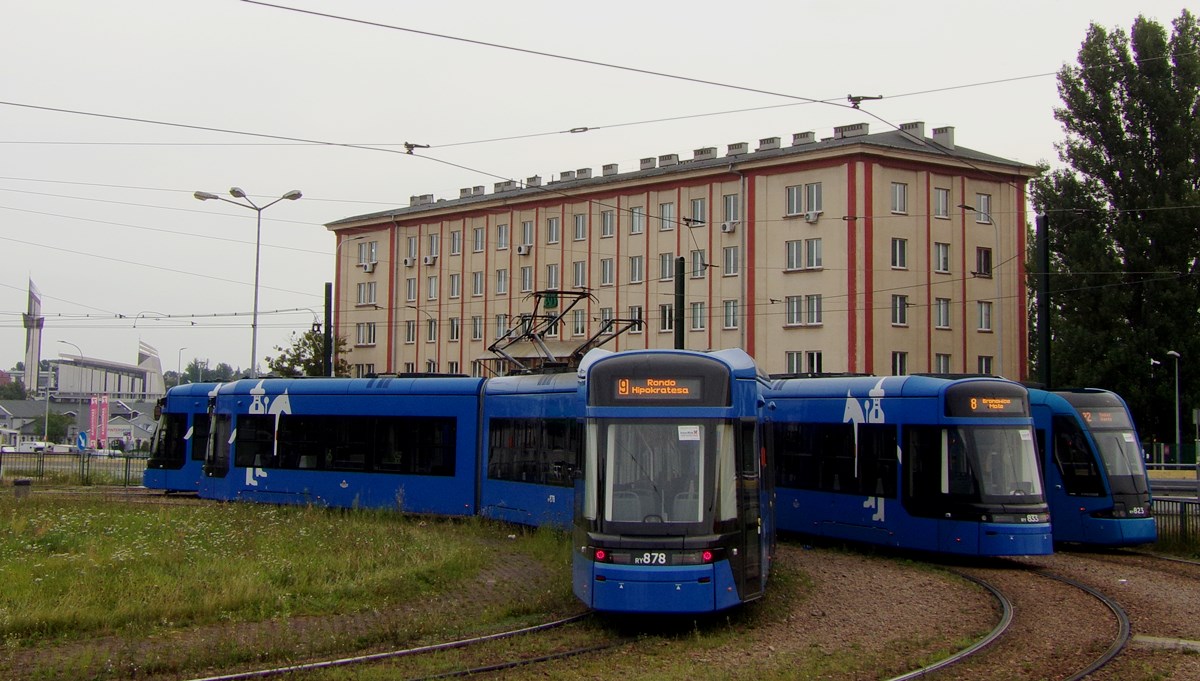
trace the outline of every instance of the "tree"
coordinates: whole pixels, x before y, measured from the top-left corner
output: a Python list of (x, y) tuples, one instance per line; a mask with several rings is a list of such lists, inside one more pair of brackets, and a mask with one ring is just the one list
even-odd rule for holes
[[(287, 349), (276, 345), (275, 350), (282, 354), (273, 357), (266, 357), (265, 361), (269, 369), (273, 374), (292, 377), (305, 376), (322, 376), (325, 345), (324, 334), (318, 330), (311, 330), (302, 334), (292, 333), (291, 344)], [(345, 338), (336, 336), (334, 345), (336, 369), (335, 376), (349, 376), (350, 366), (343, 357), (348, 348), (348, 344)]]
[(24, 385), (21, 380), (14, 380), (6, 384), (0, 386), (0, 400), (23, 400), (27, 397)]
[(38, 432), (46, 434), (50, 443), (63, 443), (66, 437), (69, 427), (74, 423), (74, 419), (68, 415), (51, 412), (48, 416), (49, 418), (49, 427), (46, 426), (47, 420), (45, 414), (37, 420), (41, 422), (38, 426)]
[(1172, 36), (1157, 22), (1138, 16), (1129, 35), (1091, 24), (1078, 54), (1078, 65), (1066, 65), (1058, 75), (1063, 107), (1054, 110), (1067, 135), (1057, 148), (1067, 167), (1047, 173), (1033, 183), (1034, 206), (1049, 219), (1051, 303), (1051, 368), (1054, 387), (1088, 386), (1112, 389), (1128, 400), (1143, 436), (1154, 435), (1165, 441), (1174, 441), (1174, 366), (1166, 351), (1180, 352), (1180, 403), (1185, 409), (1198, 394), (1192, 386), (1200, 375), (1200, 208), (1200, 123), (1200, 31), (1192, 14), (1185, 9), (1174, 22)]

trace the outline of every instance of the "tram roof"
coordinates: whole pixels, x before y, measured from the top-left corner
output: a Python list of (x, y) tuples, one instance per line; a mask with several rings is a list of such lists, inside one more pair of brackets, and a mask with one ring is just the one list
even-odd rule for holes
[(772, 381), (767, 391), (769, 396), (791, 397), (844, 398), (848, 396), (871, 397), (872, 391), (882, 390), (885, 397), (903, 396), (907, 397), (936, 396), (952, 385), (967, 382), (996, 382), (1019, 385), (1005, 379), (982, 377), (951, 379), (941, 377), (908, 375), (904, 376), (845, 376), (779, 379)]
[(437, 394), (454, 395), (477, 394), (484, 379), (478, 377), (456, 376), (381, 376), (372, 378), (270, 378), (244, 379), (222, 384), (219, 390), (220, 395), (242, 394), (252, 395), (260, 388), (268, 394), (279, 394), (285, 391), (293, 395), (410, 394)]

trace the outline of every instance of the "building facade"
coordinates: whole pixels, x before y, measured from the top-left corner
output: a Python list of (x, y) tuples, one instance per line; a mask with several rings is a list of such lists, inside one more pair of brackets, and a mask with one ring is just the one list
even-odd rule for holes
[(786, 144), (778, 138), (729, 145), (723, 155), (715, 147), (697, 149), (690, 160), (671, 154), (643, 159), (638, 170), (622, 173), (616, 164), (564, 172), (544, 185), (540, 177), (463, 189), (456, 200), (414, 195), (409, 207), (339, 220), (326, 226), (336, 235), (335, 333), (347, 339), (355, 375), (428, 371), (480, 373), (489, 348), (521, 314), (532, 312), (534, 290), (586, 291), (588, 295), (545, 338), (560, 348), (582, 343), (611, 319), (633, 319), (643, 323), (604, 346), (610, 350), (675, 347), (675, 259), (684, 258), (684, 343), (688, 349), (744, 348), (769, 373), (860, 372), (884, 375), (924, 372), (988, 373), (1024, 380), (1027, 370), (1024, 264), (1027, 184), (1035, 168), (954, 145), (954, 128), (937, 128), (927, 138), (923, 122), (873, 134), (863, 122), (837, 128), (829, 139), (799, 132)]

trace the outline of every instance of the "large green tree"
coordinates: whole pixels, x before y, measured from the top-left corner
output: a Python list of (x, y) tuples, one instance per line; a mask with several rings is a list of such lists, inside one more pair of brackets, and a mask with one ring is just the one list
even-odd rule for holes
[[(281, 353), (273, 357), (266, 357), (265, 361), (272, 374), (291, 377), (308, 376), (322, 376), (325, 341), (323, 331), (311, 330), (302, 334), (292, 333), (289, 347), (276, 346), (275, 350)], [(348, 349), (347, 340), (342, 337), (335, 337), (334, 347), (335, 365), (335, 376), (349, 376), (350, 366), (343, 356)]]
[(1063, 106), (1054, 111), (1067, 136), (1058, 146), (1065, 168), (1046, 173), (1035, 182), (1032, 194), (1037, 210), (1048, 217), (1051, 258), (1051, 368), (1054, 387), (1087, 386), (1109, 388), (1122, 394), (1130, 403), (1143, 435), (1174, 441), (1175, 360), (1167, 352), (1179, 352), (1181, 406), (1184, 412), (1183, 440), (1190, 440), (1190, 406), (1197, 406), (1195, 384), (1200, 372), (1200, 147), (1200, 35), (1194, 15), (1184, 9), (1169, 31), (1155, 21), (1138, 16), (1129, 34), (1091, 24), (1078, 54), (1078, 64), (1063, 67), (1058, 77)]

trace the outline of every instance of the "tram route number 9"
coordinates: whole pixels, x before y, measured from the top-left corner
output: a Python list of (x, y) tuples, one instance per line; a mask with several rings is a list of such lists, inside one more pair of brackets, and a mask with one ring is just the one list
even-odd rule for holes
[(635, 564), (646, 565), (665, 565), (667, 556), (665, 552), (647, 552), (639, 557), (635, 557), (634, 562)]

